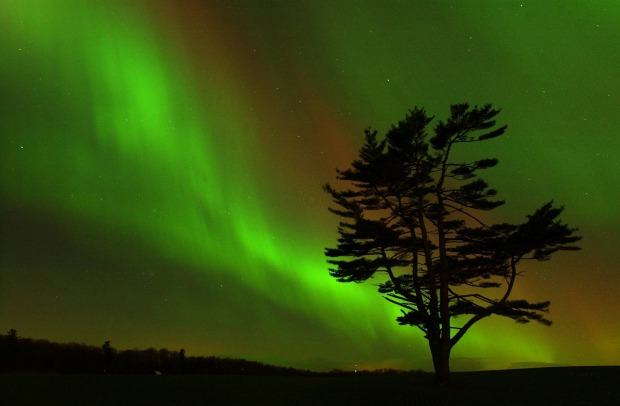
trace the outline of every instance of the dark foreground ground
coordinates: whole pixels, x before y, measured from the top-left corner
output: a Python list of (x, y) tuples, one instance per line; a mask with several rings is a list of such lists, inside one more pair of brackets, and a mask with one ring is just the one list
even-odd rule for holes
[(401, 376), (284, 377), (221, 376), (217, 375), (114, 375), (0, 374), (0, 405), (22, 406), (33, 405), (108, 405), (112, 406), (133, 405), (495, 405), (620, 405), (620, 367), (571, 367), (454, 373), (455, 384), (448, 387), (436, 387), (430, 384), (431, 375)]

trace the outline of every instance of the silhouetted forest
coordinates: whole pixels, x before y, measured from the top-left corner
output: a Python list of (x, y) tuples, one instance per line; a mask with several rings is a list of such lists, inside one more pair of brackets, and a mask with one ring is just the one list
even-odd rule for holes
[(72, 343), (57, 343), (42, 339), (23, 338), (18, 336), (16, 330), (12, 329), (5, 335), (0, 335), (0, 372), (72, 373), (152, 374), (204, 374), (237, 375), (288, 376), (335, 375), (400, 374), (407, 372), (391, 369), (382, 369), (371, 371), (348, 371), (335, 369), (330, 372), (324, 373), (270, 365), (243, 359), (222, 358), (211, 356), (187, 356), (184, 349), (177, 350), (147, 348), (149, 349), (116, 350), (110, 341), (106, 341), (100, 346)]

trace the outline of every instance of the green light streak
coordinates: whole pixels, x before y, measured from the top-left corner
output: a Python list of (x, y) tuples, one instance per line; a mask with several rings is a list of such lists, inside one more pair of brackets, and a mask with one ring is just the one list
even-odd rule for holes
[[(333, 238), (336, 224), (322, 221), (330, 216), (288, 205), (303, 205), (294, 198), (277, 194), (321, 185), (324, 171), (313, 186), (299, 184), (296, 170), (283, 173), (277, 161), (304, 162), (295, 168), (332, 167), (341, 164), (305, 151), (300, 159), (288, 143), (274, 147), (290, 133), (310, 139), (323, 132), (331, 135), (315, 142), (344, 160), (359, 147), (363, 126), (372, 125), (383, 131), (416, 103), (441, 117), (449, 103), (464, 101), (501, 105), (509, 130), (507, 141), (477, 155), (500, 157), (500, 168), (489, 180), (509, 202), (511, 216), (530, 211), (536, 203), (552, 197), (567, 204), (568, 224), (591, 222), (583, 234), (590, 237), (618, 222), (614, 202), (620, 197), (614, 175), (619, 167), (613, 151), (620, 149), (614, 120), (620, 89), (614, 73), (619, 63), (617, 51), (598, 65), (602, 51), (616, 48), (618, 14), (608, 1), (605, 13), (571, 7), (553, 27), (542, 5), (519, 10), (525, 21), (516, 24), (510, 6), (451, 9), (445, 6), (411, 7), (401, 4), (336, 8), (329, 4), (313, 4), (290, 12), (309, 20), (302, 30), (285, 10), (274, 24), (267, 9), (245, 33), (234, 33), (246, 43), (221, 42), (234, 28), (205, 14), (209, 35), (184, 38), (159, 15), (151, 13), (154, 2), (131, 1), (0, 0), (2, 106), (0, 143), (3, 199), (13, 206), (85, 222), (112, 240), (130, 236), (151, 248), (154, 257), (170, 259), (179, 275), (195, 271), (198, 282), (211, 286), (230, 279), (263, 300), (260, 305), (244, 304), (238, 322), (212, 308), (204, 309), (184, 288), (164, 286), (175, 298), (175, 316), (191, 325), (207, 312), (216, 329), (244, 321), (253, 328), (262, 324), (275, 336), (286, 336), (289, 342), (281, 351), (298, 352), (308, 333), (275, 317), (273, 309), (286, 309), (325, 328), (339, 343), (325, 341), (325, 351), (356, 348), (375, 361), (389, 357), (402, 360), (408, 349), (427, 358), (425, 344), (416, 333), (393, 323), (398, 310), (381, 300), (373, 287), (338, 284), (328, 276), (322, 250)], [(490, 320), (477, 327), (455, 349), (455, 357), (503, 356), (509, 360), (551, 361), (580, 359), (581, 355), (562, 355), (563, 341), (548, 331)], [(591, 326), (590, 339), (600, 338), (600, 353), (613, 354), (615, 336)], [(237, 49), (246, 46), (265, 59), (237, 62)], [(542, 279), (535, 279), (516, 295), (527, 297)], [(119, 295), (148, 297), (154, 293), (119, 289)], [(571, 309), (585, 321), (592, 316), (585, 305)], [(557, 135), (564, 132), (585, 134), (562, 141), (559, 153)], [(573, 323), (551, 328), (570, 334)], [(202, 2), (179, 2), (180, 7), (191, 5), (202, 11)], [(234, 352), (223, 339), (212, 346)], [(607, 230), (607, 246), (613, 251), (613, 234)], [(596, 14), (600, 27), (584, 24)], [(565, 51), (567, 37), (578, 54)], [(575, 131), (575, 116), (586, 118)], [(206, 56), (201, 59), (191, 54), (197, 49)], [(611, 266), (599, 258), (596, 267)], [(421, 361), (411, 355), (412, 368)], [(569, 282), (563, 290), (578, 289)], [(592, 265), (583, 259), (581, 269)]]
[[(270, 206), (254, 186), (251, 154), (261, 154), (255, 142), (256, 132), (254, 119), (226, 122), (223, 128), (218, 117), (241, 117), (240, 112), (226, 105), (218, 107), (218, 96), (240, 97), (217, 68), (209, 73), (220, 74), (213, 82), (213, 95), (206, 95), (206, 100), (194, 94), (175, 62), (184, 58), (163, 57), (168, 50), (149, 40), (155, 36), (146, 18), (137, 18), (138, 11), (124, 9), (124, 14), (103, 8), (78, 8), (68, 15), (53, 2), (39, 3), (39, 15), (31, 15), (29, 7), (13, 4), (10, 8), (17, 33), (32, 43), (32, 54), (39, 55), (41, 64), (58, 61), (58, 66), (47, 65), (45, 69), (57, 71), (55, 77), (63, 83), (64, 99), (72, 108), (63, 119), (74, 120), (78, 115), (83, 132), (67, 131), (76, 124), (65, 122), (56, 128), (39, 128), (31, 140), (46, 140), (27, 144), (27, 156), (11, 154), (15, 160), (5, 166), (38, 169), (13, 181), (30, 183), (28, 194), (19, 196), (26, 202), (82, 216), (97, 224), (126, 233), (134, 233), (180, 263), (208, 268), (211, 276), (234, 269), (243, 277), (242, 282), (282, 306), (313, 315), (328, 300), (334, 304), (331, 310), (346, 318), (352, 305), (364, 312), (385, 315), (386, 310), (376, 310), (367, 300), (367, 292), (339, 287), (327, 276), (321, 246), (311, 253), (291, 241), (276, 240), (264, 207)], [(322, 320), (333, 328), (342, 329), (342, 322), (330, 314)], [(63, 156), (48, 166), (41, 158), (59, 155)], [(274, 283), (290, 286), (273, 295)], [(373, 329), (371, 321), (366, 321), (355, 328)], [(304, 301), (299, 300), (299, 291), (304, 291)], [(77, 39), (72, 36), (74, 32), (84, 33)], [(199, 111), (206, 103), (210, 107), (204, 112)], [(60, 92), (52, 89), (52, 95), (57, 98)], [(390, 325), (390, 317), (382, 317)]]

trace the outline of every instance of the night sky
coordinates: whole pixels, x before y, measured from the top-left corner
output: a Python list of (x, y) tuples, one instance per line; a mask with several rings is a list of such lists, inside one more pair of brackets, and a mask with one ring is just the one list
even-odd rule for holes
[(363, 142), (363, 129), (371, 125), (382, 134), (416, 105), (443, 120), (453, 103), (491, 104), (502, 109), (498, 124), (509, 124), (506, 136), (461, 150), (470, 159), (498, 157), (500, 164), (484, 175), (507, 205), (484, 216), (490, 221), (520, 222), (548, 199), (566, 206), (562, 221), (580, 229), (582, 251), (559, 253), (549, 262), (527, 263), (525, 276), (517, 281), (514, 298), (551, 301), (552, 328), (495, 317), (478, 323), (452, 351), (452, 370), (502, 368), (537, 365), (603, 365), (620, 363), (620, 249), (620, 159), (620, 7), (617, 1), (384, 1), (0, 0), (0, 229), (0, 331), (16, 328), (20, 336), (99, 345), (109, 339), (115, 348), (186, 348), (187, 354), (238, 357), (303, 368), (432, 368), (427, 344), (418, 330), (395, 323), (400, 310), (380, 297), (373, 284), (343, 284), (330, 277), (323, 248), (335, 245), (338, 218), (327, 211), (330, 200), (320, 186), (335, 179), (335, 167), (346, 169)]

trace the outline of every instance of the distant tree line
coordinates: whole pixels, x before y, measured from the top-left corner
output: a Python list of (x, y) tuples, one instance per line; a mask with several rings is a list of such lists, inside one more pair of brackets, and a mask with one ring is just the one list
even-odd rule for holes
[(151, 374), (157, 373), (174, 374), (178, 373), (199, 374), (277, 375), (298, 375), (306, 372), (294, 369), (263, 364), (259, 362), (240, 359), (194, 356), (186, 357), (184, 348), (178, 351), (150, 348), (144, 350), (136, 349), (119, 351), (113, 348), (110, 341), (105, 341), (101, 347), (91, 345), (72, 343), (57, 343), (42, 339), (23, 338), (18, 336), (16, 330), (12, 329), (5, 335), (0, 335), (0, 372), (43, 372), (66, 373), (94, 373)]
[(405, 372), (391, 369), (383, 369), (372, 371), (347, 371), (335, 369), (327, 373), (322, 373), (286, 367), (275, 366), (242, 359), (222, 358), (211, 356), (186, 356), (184, 348), (178, 351), (150, 348), (143, 350), (136, 349), (119, 351), (113, 348), (110, 341), (105, 341), (100, 347), (91, 345), (72, 343), (57, 343), (42, 339), (23, 338), (18, 336), (16, 330), (12, 329), (5, 335), (0, 335), (0, 372), (55, 373), (103, 373), (126, 374), (199, 374), (283, 376), (338, 375), (397, 374)]

